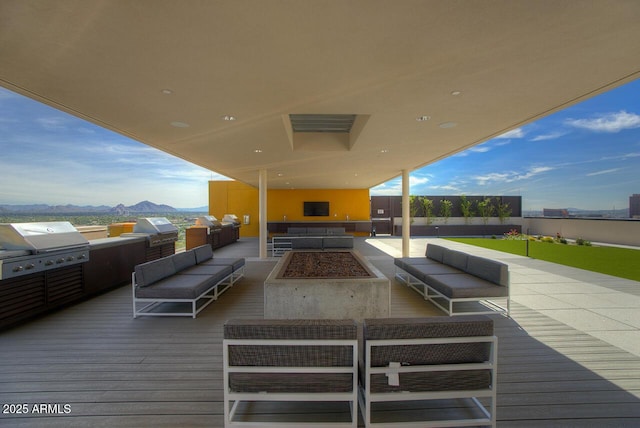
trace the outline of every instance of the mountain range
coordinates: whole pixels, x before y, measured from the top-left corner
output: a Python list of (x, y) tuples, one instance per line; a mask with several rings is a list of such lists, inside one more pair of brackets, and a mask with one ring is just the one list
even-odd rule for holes
[(0, 205), (0, 214), (14, 214), (18, 213), (23, 214), (74, 214), (83, 213), (104, 214), (127, 215), (133, 213), (161, 213), (184, 212), (208, 212), (208, 207), (186, 208), (182, 208), (178, 209), (164, 204), (158, 204), (148, 201), (143, 201), (134, 205), (128, 206), (121, 204), (112, 207), (104, 205), (98, 206), (78, 206), (69, 204), (65, 205), (49, 205), (43, 204), (21, 205)]

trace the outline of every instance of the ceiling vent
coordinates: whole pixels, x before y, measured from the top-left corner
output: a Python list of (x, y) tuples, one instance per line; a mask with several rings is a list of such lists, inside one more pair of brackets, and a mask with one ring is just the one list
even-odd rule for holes
[(282, 117), (292, 150), (297, 151), (349, 151), (353, 148), (370, 116), (354, 114), (289, 114)]
[(333, 133), (350, 133), (356, 118), (356, 114), (289, 114), (293, 132), (306, 132), (322, 133), (326, 132)]

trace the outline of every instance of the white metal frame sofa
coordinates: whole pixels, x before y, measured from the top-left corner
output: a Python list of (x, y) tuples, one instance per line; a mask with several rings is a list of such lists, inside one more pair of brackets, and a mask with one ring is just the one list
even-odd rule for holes
[[(302, 427), (357, 427), (358, 415), (358, 357), (357, 326), (354, 320), (286, 320), (239, 319), (227, 321), (224, 326), (223, 356), (224, 402), (225, 427), (281, 427), (285, 426)], [(259, 408), (261, 402), (271, 401), (291, 402), (295, 405), (314, 406), (305, 402), (342, 402), (342, 407), (348, 410), (349, 420), (334, 421), (332, 413), (324, 420), (317, 414), (312, 422), (297, 415), (278, 415), (283, 417), (275, 421), (273, 414), (263, 420), (249, 410)]]
[(272, 254), (274, 257), (281, 256), (287, 251), (299, 249), (315, 249), (320, 250), (343, 249), (350, 249), (354, 248), (354, 239), (353, 235), (344, 235), (334, 234), (336, 235), (321, 236), (301, 235), (287, 236), (274, 236), (272, 239)]
[(413, 257), (395, 258), (394, 263), (396, 267), (396, 278), (415, 290), (449, 315), (458, 315), (502, 313), (510, 317), (510, 293), (508, 265), (501, 262), (469, 254), (431, 243), (427, 245), (425, 257)]
[[(485, 316), (443, 317), (395, 319), (365, 319), (363, 327), (364, 352), (361, 356), (361, 384), (360, 406), (366, 427), (425, 427), (496, 426), (497, 340), (493, 333), (493, 320)], [(380, 410), (378, 420), (372, 417), (375, 410)], [(421, 401), (422, 405), (410, 406), (415, 401)], [(434, 400), (430, 407), (426, 400)], [(395, 415), (398, 420), (390, 420)]]
[[(244, 275), (245, 258), (232, 259), (228, 258), (214, 258), (212, 249), (210, 245), (204, 245), (193, 249), (148, 262), (135, 266), (132, 276), (133, 317), (146, 316), (190, 316), (195, 319), (197, 314), (214, 301), (225, 291)], [(189, 309), (184, 311), (181, 307), (188, 304)]]

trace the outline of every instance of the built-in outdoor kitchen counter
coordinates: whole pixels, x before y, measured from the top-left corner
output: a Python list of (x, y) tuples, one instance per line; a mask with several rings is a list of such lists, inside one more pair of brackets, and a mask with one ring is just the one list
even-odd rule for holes
[(208, 215), (197, 218), (194, 226), (189, 227), (185, 230), (186, 246), (187, 251), (202, 245), (210, 245), (214, 250), (223, 246), (236, 242), (239, 238), (240, 233), (239, 231), (241, 226), (235, 215), (225, 215), (223, 221), (219, 221), (215, 216)]
[(271, 221), (267, 223), (267, 227), (269, 234), (286, 234), (289, 227), (344, 227), (346, 233), (357, 235), (364, 235), (368, 236), (371, 231), (372, 222), (369, 220), (351, 220), (349, 221)]
[(0, 279), (0, 330), (14, 326), (40, 315), (77, 302), (129, 283), (135, 265), (146, 261), (147, 241), (146, 236), (118, 237), (87, 240), (68, 222), (2, 224), (4, 241), (0, 243), (0, 265), (2, 272)]

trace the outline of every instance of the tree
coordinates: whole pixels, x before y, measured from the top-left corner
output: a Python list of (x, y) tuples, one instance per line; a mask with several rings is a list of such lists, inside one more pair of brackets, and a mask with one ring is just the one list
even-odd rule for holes
[(433, 201), (431, 200), (426, 197), (420, 197), (419, 200), (421, 202), (423, 210), (427, 225), (430, 225), (432, 221), (433, 215)]
[(465, 224), (469, 224), (472, 222), (472, 218), (474, 214), (472, 207), (472, 203), (471, 201), (467, 199), (465, 195), (461, 195), (460, 198), (460, 208), (464, 218)]
[(448, 220), (452, 213), (452, 207), (453, 203), (449, 200), (444, 199), (446, 200), (441, 200), (440, 212), (440, 216), (444, 218), (444, 223), (447, 224)]
[(494, 206), (492, 204), (491, 198), (487, 197), (477, 203), (478, 212), (482, 218), (484, 225), (487, 225), (489, 220), (493, 215), (494, 210)]
[(420, 197), (414, 195), (410, 195), (409, 197), (410, 213), (409, 212), (410, 218), (410, 222), (413, 223), (416, 216), (418, 212), (419, 207), (419, 203)]
[(500, 224), (504, 224), (506, 220), (510, 217), (511, 213), (511, 208), (510, 208), (508, 203), (504, 203), (502, 199), (503, 198), (496, 198), (497, 204), (497, 214), (499, 218)]

